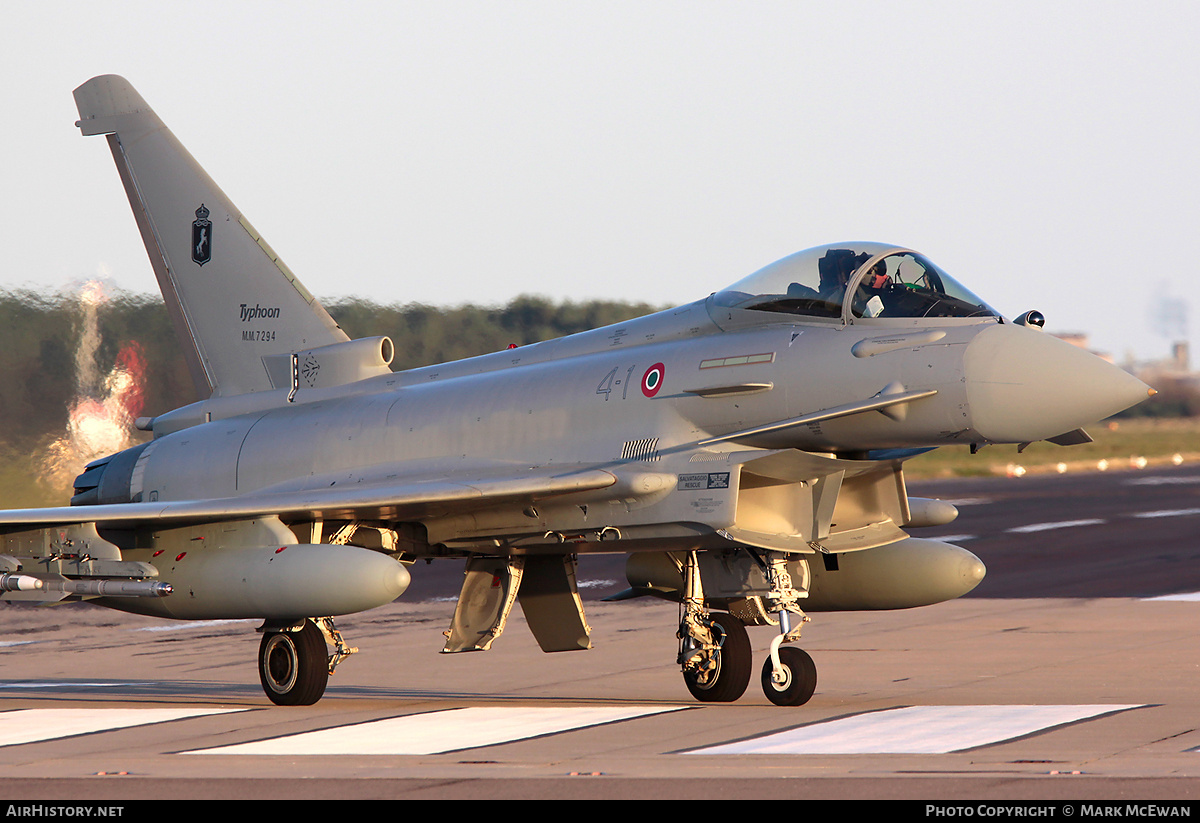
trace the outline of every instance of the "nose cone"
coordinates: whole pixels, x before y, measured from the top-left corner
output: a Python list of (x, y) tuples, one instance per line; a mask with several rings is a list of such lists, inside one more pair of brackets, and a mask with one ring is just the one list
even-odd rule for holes
[(1042, 332), (1011, 324), (1000, 324), (983, 330), (967, 347), (964, 365), (970, 418), (974, 429), (988, 442), (1003, 443), (1031, 442), (1057, 436), (1105, 418), (1145, 400), (1154, 392), (1139, 379), (1091, 354)]

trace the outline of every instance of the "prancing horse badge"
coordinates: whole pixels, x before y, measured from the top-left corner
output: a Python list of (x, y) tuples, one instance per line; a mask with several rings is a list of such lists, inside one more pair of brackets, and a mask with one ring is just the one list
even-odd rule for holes
[(212, 242), (212, 223), (207, 219), (210, 213), (208, 209), (203, 204), (195, 211), (196, 219), (192, 225), (192, 258), (194, 262), (202, 266), (211, 260)]

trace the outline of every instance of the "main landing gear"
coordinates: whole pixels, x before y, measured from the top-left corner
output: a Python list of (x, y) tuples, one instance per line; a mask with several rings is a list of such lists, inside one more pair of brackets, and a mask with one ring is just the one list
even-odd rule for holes
[(749, 683), (752, 670), (752, 651), (748, 635), (743, 624), (732, 615), (717, 613), (700, 619), (701, 625), (705, 623), (712, 642), (700, 645), (689, 636), (684, 645), (690, 649), (685, 658), (683, 672), (685, 683), (693, 696), (701, 702), (733, 702), (743, 695)]
[[(745, 625), (733, 614), (710, 612), (705, 605), (697, 558), (693, 551), (682, 565), (685, 584), (679, 633), (680, 650), (678, 659), (688, 691), (700, 702), (731, 702), (740, 698), (748, 686), (753, 666), (753, 655)], [(780, 632), (772, 641), (770, 653), (762, 668), (761, 683), (764, 694), (776, 706), (796, 706), (805, 704), (814, 694), (817, 678), (815, 663), (806, 652), (796, 647), (781, 647), (782, 643), (798, 640), (803, 623), (808, 620), (796, 603), (804, 594), (794, 589), (782, 555), (771, 552), (769, 558), (761, 561), (770, 585), (770, 593), (757, 600), (777, 613)], [(791, 624), (796, 615), (800, 618), (794, 629)]]
[[(340, 661), (358, 650), (345, 645), (331, 617), (306, 619), (293, 624), (265, 624), (260, 630), (263, 634), (259, 652), (259, 667), (260, 681), (267, 697), (276, 705), (313, 705), (323, 696), (329, 678)], [(332, 655), (327, 654), (326, 645), (327, 640), (336, 650)]]

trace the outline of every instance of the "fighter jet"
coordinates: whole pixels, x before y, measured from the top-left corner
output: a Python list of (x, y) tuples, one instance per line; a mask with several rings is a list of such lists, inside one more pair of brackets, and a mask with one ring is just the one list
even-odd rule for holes
[(384, 605), (404, 593), (415, 561), (465, 560), (465, 576), (442, 652), (488, 650), (518, 601), (537, 642), (547, 652), (589, 649), (592, 636), (576, 586), (577, 557), (592, 552), (627, 554), (628, 597), (651, 596), (680, 603), (678, 664), (690, 694), (700, 701), (732, 702), (744, 694), (754, 670), (746, 626), (774, 627), (760, 682), (767, 698), (777, 705), (803, 705), (817, 686), (815, 663), (796, 644), (810, 612), (916, 607), (959, 597), (981, 582), (985, 566), (969, 551), (907, 532), (954, 519), (952, 504), (907, 496), (902, 465), (913, 454), (938, 446), (1087, 441), (1082, 426), (1121, 411), (1153, 392), (1131, 375), (1042, 331), (1036, 312), (1010, 321), (917, 251), (880, 243), (846, 242), (800, 251), (688, 305), (568, 337), (405, 372), (391, 371), (392, 342), (384, 337), (350, 340), (126, 80), (102, 75), (74, 90), (82, 135), (105, 135), (201, 398), (199, 402), (138, 422), (148, 442), (88, 464), (75, 481), (71, 506), (0, 512), (0, 586), (7, 600), (83, 599), (115, 609), (173, 619), (262, 619), (259, 673), (266, 696), (276, 704), (315, 704), (335, 668), (350, 652), (332, 618)]

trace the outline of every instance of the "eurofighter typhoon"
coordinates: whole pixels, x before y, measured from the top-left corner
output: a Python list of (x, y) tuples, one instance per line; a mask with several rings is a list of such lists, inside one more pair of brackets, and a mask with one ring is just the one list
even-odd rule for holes
[(262, 619), (259, 670), (264, 692), (276, 704), (314, 704), (349, 651), (332, 618), (387, 604), (405, 592), (415, 560), (465, 558), (465, 576), (443, 652), (488, 650), (518, 601), (539, 646), (547, 652), (589, 649), (592, 641), (574, 576), (581, 552), (625, 553), (630, 587), (617, 598), (652, 596), (681, 603), (678, 663), (688, 690), (700, 701), (736, 701), (748, 687), (754, 665), (746, 626), (772, 626), (775, 634), (760, 674), (763, 691), (775, 705), (803, 705), (817, 686), (815, 665), (795, 643), (810, 612), (917, 607), (956, 598), (977, 586), (986, 571), (978, 558), (958, 546), (908, 535), (907, 530), (952, 521), (952, 504), (907, 497), (901, 463), (922, 450), (946, 445), (1088, 441), (1082, 426), (1134, 405), (1153, 391), (1126, 372), (1042, 332), (1036, 311), (1010, 322), (919, 252), (880, 243), (839, 243), (795, 253), (695, 303), (564, 338), (406, 372), (391, 371), (392, 343), (387, 337), (350, 340), (126, 80), (102, 75), (74, 90), (83, 135), (105, 135), (202, 401), (137, 423), (152, 439), (83, 467), (69, 507), (0, 512), (0, 585), (5, 600), (77, 600), (167, 619)]

